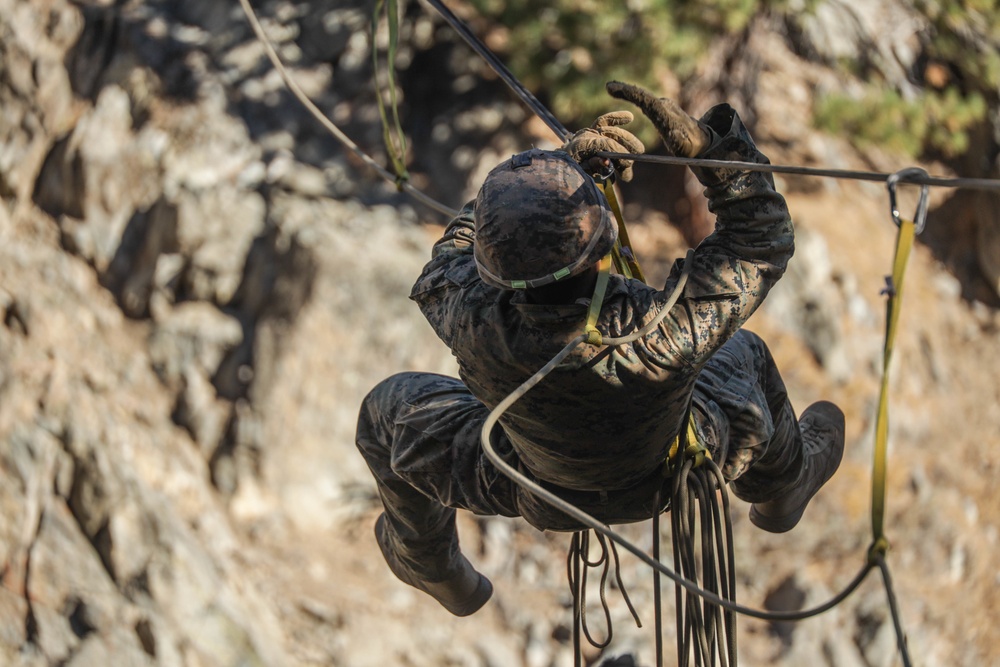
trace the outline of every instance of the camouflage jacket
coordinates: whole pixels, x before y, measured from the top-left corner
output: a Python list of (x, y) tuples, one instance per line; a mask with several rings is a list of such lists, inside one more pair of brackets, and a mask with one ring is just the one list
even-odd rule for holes
[[(696, 170), (716, 219), (715, 230), (694, 250), (692, 271), (681, 297), (655, 331), (631, 344), (614, 348), (580, 345), (558, 368), (511, 407), (500, 422), (525, 467), (541, 479), (572, 490), (625, 489), (660, 466), (683, 421), (697, 374), (711, 357), (750, 317), (782, 274), (793, 251), (793, 227), (783, 198), (776, 191), (770, 174), (726, 169)], [(410, 294), (434, 329), (456, 356), (462, 380), (476, 397), (491, 409), (583, 331), (588, 302), (554, 306), (528, 303), (523, 292), (497, 289), (480, 280), (473, 255), (475, 228), (471, 203), (448, 226)], [(604, 336), (625, 336), (641, 327), (662, 309), (680, 275), (682, 261), (677, 261), (662, 290), (612, 274), (597, 326)], [(699, 157), (767, 163), (736, 114), (728, 105), (718, 105), (701, 118), (713, 131), (713, 142)]]

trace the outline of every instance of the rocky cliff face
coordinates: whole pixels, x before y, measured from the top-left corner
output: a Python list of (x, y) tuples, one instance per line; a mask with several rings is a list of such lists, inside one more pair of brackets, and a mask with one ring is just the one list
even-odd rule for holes
[[(539, 534), (518, 521), (462, 517), (464, 548), (497, 585), (496, 600), (471, 619), (456, 619), (390, 577), (370, 537), (376, 506), (371, 480), (352, 443), (360, 398), (383, 376), (409, 368), (453, 373), (452, 360), (405, 297), (441, 221), (371, 175), (295, 103), (265, 59), (236, 3), (0, 0), (0, 665), (570, 665), (564, 535)], [(944, 267), (922, 246), (913, 260), (894, 377), (889, 526), (892, 565), (911, 652), (921, 665), (990, 664), (998, 659), (996, 550), (1000, 509), (988, 483), (998, 468), (1000, 315), (975, 295), (976, 252), (954, 253)], [(812, 604), (827, 598), (862, 564), (867, 542), (868, 474), (882, 322), (879, 290), (890, 265), (893, 233), (880, 187), (788, 180), (782, 184), (799, 225), (799, 251), (788, 276), (752, 325), (770, 340), (799, 407), (821, 396), (843, 403), (850, 422), (848, 460), (794, 533), (763, 537), (744, 520), (746, 507), (735, 507), (741, 599), (755, 605)], [(411, 11), (404, 32), (404, 89), (415, 183), (453, 207), (461, 204), (496, 159), (526, 145), (550, 143), (495, 82), (477, 83), (481, 68), (430, 15)], [(370, 6), (290, 1), (255, 3), (301, 85), (348, 133), (377, 156), (381, 130), (374, 107), (366, 30)], [(763, 26), (750, 48), (757, 134), (772, 159), (850, 166), (859, 159), (841, 140), (816, 135), (803, 123), (818, 83), (837, 85), (821, 63), (793, 54), (786, 37)], [(895, 641), (883, 592), (873, 578), (841, 608), (793, 627), (741, 621), (741, 655), (745, 664), (891, 665)], [(681, 249), (680, 236), (653, 210), (634, 206), (636, 244), (654, 280)], [(623, 605), (613, 603), (616, 639), (600, 658), (632, 652), (651, 665), (651, 631), (631, 627)], [(648, 569), (625, 558), (623, 575), (648, 627), (652, 612)], [(954, 224), (939, 193), (932, 225)], [(648, 170), (625, 200), (650, 201), (637, 187), (656, 178)], [(895, 155), (865, 155), (880, 168), (896, 169)], [(647, 526), (631, 526), (627, 534), (648, 543)], [(964, 207), (964, 217), (990, 213)]]

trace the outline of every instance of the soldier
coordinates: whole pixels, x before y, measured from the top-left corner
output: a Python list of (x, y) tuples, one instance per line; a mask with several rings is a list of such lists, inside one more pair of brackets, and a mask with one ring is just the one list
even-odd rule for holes
[[(582, 166), (600, 164), (595, 152), (641, 153), (642, 143), (619, 126), (632, 115), (619, 112), (576, 134), (560, 151), (529, 150), (493, 168), (478, 194), (446, 228), (410, 295), (458, 361), (461, 380), (429, 373), (400, 373), (375, 386), (361, 406), (356, 442), (376, 478), (384, 509), (374, 529), (388, 566), (399, 579), (431, 595), (454, 615), (471, 615), (490, 599), (493, 585), (461, 554), (455, 523), (456, 507), (484, 515), (520, 516), (540, 530), (575, 530), (583, 527), (504, 477), (481, 450), (480, 431), (489, 411), (581, 332), (602, 259), (610, 252), (618, 232), (605, 197)], [(652, 332), (630, 344), (616, 347), (580, 345), (560, 366), (505, 413), (493, 447), (509, 464), (605, 523), (641, 522), (666, 508), (654, 506), (668, 447), (691, 415), (699, 440), (706, 444), (737, 497), (751, 503), (750, 520), (765, 531), (784, 532), (797, 525), (809, 501), (840, 465), (844, 443), (844, 414), (830, 402), (815, 403), (797, 419), (765, 342), (742, 327), (783, 273), (793, 250), (793, 228), (785, 203), (768, 174), (731, 168), (696, 169), (716, 219), (715, 230), (693, 252), (689, 278), (678, 301)], [(723, 103), (696, 121), (672, 102), (633, 85), (611, 82), (608, 93), (635, 104), (651, 120), (673, 155), (767, 163), (734, 110)], [(678, 260), (662, 290), (612, 274), (602, 302), (597, 327), (605, 337), (625, 336), (658, 315), (682, 272)], [(631, 160), (614, 165), (624, 179), (631, 176)]]

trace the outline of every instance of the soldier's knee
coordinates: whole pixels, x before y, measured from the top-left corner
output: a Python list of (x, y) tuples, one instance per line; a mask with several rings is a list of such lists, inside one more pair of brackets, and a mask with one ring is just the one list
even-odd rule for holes
[(442, 384), (454, 384), (460, 381), (430, 373), (416, 372), (400, 372), (380, 381), (362, 400), (359, 417), (359, 434), (363, 428), (372, 431), (386, 431), (391, 433), (397, 417), (408, 405), (419, 401), (421, 397), (434, 391)]
[(356, 444), (362, 452), (385, 449), (383, 441), (391, 435), (391, 430), (401, 393), (400, 387), (406, 385), (410, 373), (400, 373), (389, 377), (375, 385), (362, 400), (359, 412), (356, 436)]
[(382, 405), (388, 403), (395, 402), (401, 391), (412, 384), (415, 378), (420, 373), (408, 372), (403, 372), (392, 375), (381, 381), (371, 389), (362, 402), (362, 406), (367, 406)]

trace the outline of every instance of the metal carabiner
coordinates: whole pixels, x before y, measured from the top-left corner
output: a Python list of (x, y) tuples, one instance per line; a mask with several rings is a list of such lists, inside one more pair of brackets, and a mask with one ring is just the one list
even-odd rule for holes
[(608, 168), (602, 173), (597, 173), (591, 174), (592, 178), (597, 182), (602, 185), (615, 182), (616, 170), (613, 162), (608, 159)]
[[(901, 226), (901, 219), (897, 204), (896, 191), (896, 185), (900, 182), (906, 182), (911, 179), (918, 178), (927, 178), (928, 174), (924, 169), (917, 167), (909, 167), (889, 175), (886, 182), (889, 193), (891, 214), (896, 225)], [(927, 220), (929, 187), (926, 183), (922, 183), (917, 209), (914, 215), (913, 221), (915, 228), (915, 234), (919, 235), (924, 228)]]

